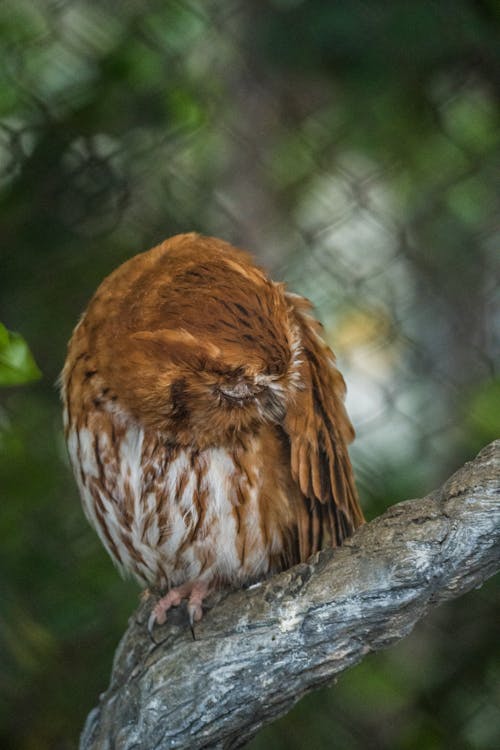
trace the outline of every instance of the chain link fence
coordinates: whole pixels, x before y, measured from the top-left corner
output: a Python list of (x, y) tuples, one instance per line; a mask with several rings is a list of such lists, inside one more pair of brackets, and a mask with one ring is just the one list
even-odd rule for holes
[[(495, 296), (498, 272), (500, 146), (498, 104), (498, 14), (491, 3), (409, 3), (404, 11), (379, 3), (229, 2), (192, 0), (131, 2), (78, 0), (19, 0), (0, 5), (0, 39), (3, 45), (0, 79), (0, 171), (3, 281), (0, 314), (6, 323), (28, 335), (49, 380), (56, 377), (71, 328), (99, 280), (121, 261), (177, 232), (194, 230), (220, 236), (252, 251), (273, 275), (312, 300), (348, 384), (348, 408), (358, 433), (352, 453), (366, 512), (370, 518), (392, 502), (427, 491), (495, 434), (499, 391), (494, 369), (498, 338)], [(474, 599), (482, 625), (459, 602), (424, 626), (409, 646), (404, 646), (347, 679), (347, 687), (326, 694), (290, 717), (283, 736), (309, 725), (319, 706), (339, 733), (339, 747), (364, 747), (369, 736), (377, 747), (489, 747), (500, 717), (494, 706), (489, 619), (492, 615), (489, 590)], [(368, 683), (391, 684), (384, 709), (385, 725), (367, 711), (356, 718), (356, 690), (371, 701)], [(453, 651), (447, 639), (452, 616), (462, 622), (456, 639), (465, 653)], [(38, 393), (55, 421), (55, 399), (48, 384)], [(69, 739), (56, 740), (45, 730), (48, 739), (38, 747), (73, 747)], [(404, 704), (396, 696), (402, 674), (411, 686)], [(277, 734), (270, 735), (254, 747), (281, 747)], [(427, 664), (428, 684), (406, 658)], [(16, 732), (8, 722), (9, 747), (31, 747), (15, 744)], [(320, 726), (315, 747), (331, 747), (324, 737)], [(89, 708), (95, 696), (89, 695), (74, 709)], [(445, 671), (443, 653), (455, 667)]]

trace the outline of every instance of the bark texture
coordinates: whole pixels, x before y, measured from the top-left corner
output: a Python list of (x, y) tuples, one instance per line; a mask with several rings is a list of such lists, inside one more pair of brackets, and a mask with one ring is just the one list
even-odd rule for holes
[(363, 527), (338, 550), (322, 552), (306, 564), (302, 564), (251, 588), (218, 595), (196, 629), (196, 642), (192, 638), (183, 609), (169, 614), (169, 622), (155, 631), (156, 644), (149, 636), (146, 625), (152, 602), (144, 602), (132, 618), (116, 653), (110, 685), (88, 718), (81, 739), (80, 750), (165, 750), (169, 748), (237, 748), (248, 742), (261, 727), (287, 712), (305, 693), (332, 681), (337, 673), (358, 663), (367, 653), (386, 647), (407, 635), (430, 608), (479, 586), (500, 568), (500, 440), (484, 448), (474, 461), (466, 464), (441, 487), (424, 498), (402, 502)]

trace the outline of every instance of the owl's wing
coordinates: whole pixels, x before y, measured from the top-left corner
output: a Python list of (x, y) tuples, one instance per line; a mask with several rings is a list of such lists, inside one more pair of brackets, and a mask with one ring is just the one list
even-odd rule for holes
[(292, 476), (300, 488), (303, 505), (296, 517), (301, 559), (305, 559), (322, 547), (325, 536), (329, 536), (331, 546), (340, 545), (364, 520), (358, 501), (347, 445), (354, 438), (354, 431), (344, 406), (345, 384), (342, 376), (336, 367), (333, 353), (319, 336), (320, 324), (310, 315), (311, 305), (305, 298), (289, 293), (287, 297), (291, 314), (300, 335), (302, 350), (299, 355), (300, 383), (288, 406), (284, 426), (290, 442)]

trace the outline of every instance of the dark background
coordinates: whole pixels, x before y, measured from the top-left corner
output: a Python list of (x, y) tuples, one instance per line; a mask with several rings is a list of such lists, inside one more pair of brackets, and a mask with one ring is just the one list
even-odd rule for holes
[[(499, 432), (500, 386), (495, 374), (494, 299), (498, 271), (500, 11), (494, 0), (409, 0), (401, 3), (279, 0), (273, 2), (165, 1), (4, 0), (0, 5), (0, 321), (27, 337), (45, 377), (37, 384), (0, 391), (0, 747), (6, 750), (74, 749), (83, 720), (107, 682), (114, 648), (138, 599), (137, 587), (121, 580), (83, 516), (66, 457), (55, 381), (64, 361), (66, 340), (95, 287), (119, 262), (177, 232), (194, 230), (217, 235), (252, 250), (274, 275), (313, 300), (349, 385), (348, 406), (359, 435), (352, 452), (365, 513), (369, 519), (396, 501), (428, 492)], [(250, 747), (358, 750), (366, 748), (484, 750), (498, 747), (500, 734), (499, 585), (491, 581), (481, 589), (441, 608), (399, 646), (366, 659), (329, 689), (310, 695), (287, 717), (261, 733)]]

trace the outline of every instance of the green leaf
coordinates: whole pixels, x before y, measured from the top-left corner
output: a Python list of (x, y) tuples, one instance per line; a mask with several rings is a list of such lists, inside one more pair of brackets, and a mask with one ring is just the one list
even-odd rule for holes
[(42, 374), (37, 365), (25, 341), (19, 334), (8, 331), (0, 322), (0, 386), (16, 385), (31, 382), (39, 379)]

